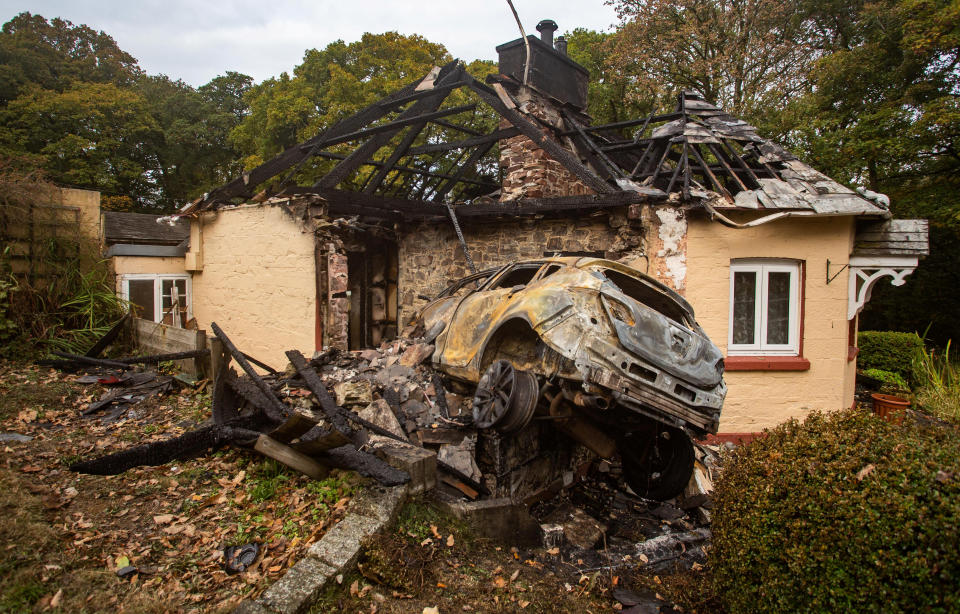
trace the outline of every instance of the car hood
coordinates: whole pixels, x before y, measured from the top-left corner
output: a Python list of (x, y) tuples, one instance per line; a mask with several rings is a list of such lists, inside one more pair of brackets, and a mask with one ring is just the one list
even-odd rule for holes
[[(604, 283), (600, 293), (604, 298), (604, 307), (614, 327), (620, 343), (629, 351), (673, 375), (701, 388), (711, 388), (721, 383), (723, 372), (723, 354), (698, 328), (691, 330), (654, 310), (617, 291), (612, 284)], [(606, 302), (609, 297), (629, 307), (634, 321), (633, 326), (614, 317)]]

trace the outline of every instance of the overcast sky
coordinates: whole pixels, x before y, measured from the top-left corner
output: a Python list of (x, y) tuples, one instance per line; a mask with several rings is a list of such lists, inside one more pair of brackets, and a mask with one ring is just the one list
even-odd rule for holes
[[(197, 86), (230, 69), (250, 75), (257, 81), (288, 71), (301, 62), (305, 49), (322, 48), (334, 40), (355, 41), (365, 32), (378, 33), (391, 30), (424, 36), (430, 41), (443, 44), (453, 56), (468, 62), (475, 59), (496, 59), (494, 46), (520, 36), (506, 0), (247, 0), (0, 0), (0, 17), (5, 22), (23, 10), (49, 18), (59, 17), (106, 32), (150, 74), (162, 73)], [(555, 19), (560, 28), (559, 33), (581, 27), (607, 32), (616, 21), (615, 11), (601, 0), (513, 0), (527, 33), (536, 35), (535, 25), (543, 18)]]

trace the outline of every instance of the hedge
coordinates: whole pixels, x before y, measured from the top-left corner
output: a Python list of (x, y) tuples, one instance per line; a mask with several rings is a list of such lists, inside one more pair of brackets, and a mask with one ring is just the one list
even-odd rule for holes
[(960, 612), (960, 546), (960, 437), (954, 427), (921, 425), (908, 420), (899, 428), (856, 409), (828, 414), (813, 413), (803, 422), (789, 421), (734, 452), (726, 462), (716, 488), (711, 559), (716, 590), (732, 613), (796, 612)]
[(859, 369), (878, 369), (896, 373), (909, 382), (913, 381), (912, 367), (915, 356), (924, 349), (923, 340), (915, 333), (908, 333), (888, 331), (863, 331), (858, 334), (858, 346), (860, 350), (857, 357)]

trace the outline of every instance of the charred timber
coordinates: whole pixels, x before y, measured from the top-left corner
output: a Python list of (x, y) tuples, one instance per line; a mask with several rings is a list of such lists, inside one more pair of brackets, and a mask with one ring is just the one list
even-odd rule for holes
[(278, 399), (270, 388), (256, 372), (244, 356), (216, 323), (212, 321), (211, 328), (227, 350), (266, 398), (264, 410), (268, 417), (275, 422), (282, 422), (289, 409)]

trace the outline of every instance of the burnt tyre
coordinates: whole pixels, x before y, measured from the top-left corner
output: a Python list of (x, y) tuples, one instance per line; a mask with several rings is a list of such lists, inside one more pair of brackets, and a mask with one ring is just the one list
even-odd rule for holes
[(516, 369), (511, 363), (505, 360), (497, 360), (488, 367), (479, 381), (472, 406), (472, 412), (475, 426), (479, 428), (494, 428), (505, 433), (520, 430), (529, 423), (534, 413), (539, 395), (539, 390), (536, 376), (529, 372)]
[(663, 425), (657, 425), (649, 431), (628, 433), (617, 442), (623, 466), (624, 477), (631, 489), (640, 496), (651, 499), (660, 500), (670, 499), (680, 494), (689, 482), (694, 468), (694, 451), (693, 442), (683, 430)]

